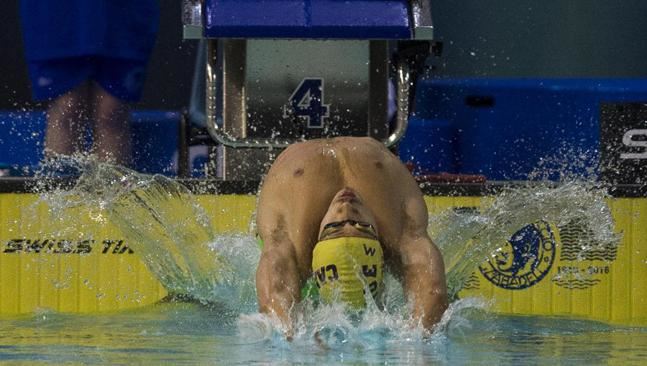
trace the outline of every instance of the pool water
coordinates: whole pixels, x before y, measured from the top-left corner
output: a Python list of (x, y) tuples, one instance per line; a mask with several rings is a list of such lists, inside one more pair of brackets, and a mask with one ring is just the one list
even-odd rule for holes
[(485, 311), (467, 307), (448, 322), (447, 327), (429, 337), (406, 337), (385, 329), (345, 336), (339, 331), (335, 341), (322, 345), (313, 338), (301, 337), (289, 342), (275, 332), (259, 327), (241, 324), (241, 316), (214, 306), (175, 302), (160, 304), (135, 311), (98, 315), (66, 315), (46, 312), (0, 320), (0, 360), (5, 362), (31, 364), (39, 363), (128, 364), (288, 364), (298, 363), (319, 364), (446, 364), (450, 365), (473, 364), (489, 365), (582, 364), (643, 364), (647, 358), (647, 329), (620, 328), (592, 322), (550, 318), (496, 316)]

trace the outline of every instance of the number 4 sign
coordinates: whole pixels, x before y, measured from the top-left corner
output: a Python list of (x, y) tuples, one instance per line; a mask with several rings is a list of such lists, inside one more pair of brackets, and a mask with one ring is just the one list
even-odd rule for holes
[(307, 120), (307, 128), (323, 128), (325, 118), (329, 117), (329, 105), (323, 103), (324, 93), (324, 78), (304, 78), (294, 91), (291, 96), (287, 105), (284, 105), (283, 112), (283, 118), (294, 116)]

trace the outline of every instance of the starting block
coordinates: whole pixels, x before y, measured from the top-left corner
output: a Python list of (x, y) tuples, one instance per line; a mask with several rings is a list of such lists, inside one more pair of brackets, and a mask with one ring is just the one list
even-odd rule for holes
[[(210, 155), (210, 175), (227, 180), (258, 180), (280, 150), (295, 142), (313, 138), (340, 136), (371, 136), (390, 146), (395, 145), (405, 133), (416, 80), (433, 48), (433, 31), (429, 1), (385, 0), (358, 0), (350, 1), (328, 0), (266, 0), (262, 1), (218, 0), (185, 0), (184, 5), (184, 39), (201, 39), (201, 49), (198, 57), (204, 60), (194, 79), (192, 102), (205, 112), (195, 121), (204, 128), (217, 147)], [(181, 135), (180, 160), (186, 160), (191, 132)], [(180, 164), (180, 173), (186, 174), (186, 164)], [(184, 131), (194, 131), (187, 126)]]

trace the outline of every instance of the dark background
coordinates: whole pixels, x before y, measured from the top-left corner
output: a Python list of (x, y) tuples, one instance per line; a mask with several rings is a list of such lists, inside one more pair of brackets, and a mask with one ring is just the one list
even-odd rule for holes
[[(160, 0), (161, 12), (158, 37), (150, 62), (143, 97), (137, 108), (153, 109), (174, 110), (185, 108), (188, 103), (195, 58), (195, 46), (198, 41), (182, 39), (181, 11), (181, 0)], [(27, 68), (25, 63), (19, 14), (19, 0), (0, 0), (0, 58), (0, 109), (13, 109), (24, 106), (31, 107), (40, 107), (30, 102), (31, 98)]]
[[(637, 0), (489, 0), (439, 0), (431, 2), (437, 38), (444, 42), (444, 53), (436, 75), (451, 77), (580, 77), (593, 78), (616, 77), (636, 78), (647, 77), (647, 1)], [(188, 105), (196, 40), (183, 41), (181, 33), (180, 0), (160, 0), (161, 8), (160, 32), (151, 61), (143, 98), (136, 108), (178, 110)], [(17, 0), (0, 1), (0, 109), (8, 109), (41, 107), (30, 102), (30, 94), (23, 52)]]

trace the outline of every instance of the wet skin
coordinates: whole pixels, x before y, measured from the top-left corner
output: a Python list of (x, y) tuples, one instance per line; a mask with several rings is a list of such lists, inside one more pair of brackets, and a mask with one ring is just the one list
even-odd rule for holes
[(359, 236), (372, 237), (375, 235), (349, 224), (323, 230), (326, 224), (352, 219), (372, 225), (383, 248), (387, 269), (402, 280), (406, 294), (412, 303), (413, 316), (429, 329), (439, 320), (447, 306), (447, 297), (443, 263), (440, 253), (427, 234), (427, 210), (420, 189), (404, 165), (380, 143), (370, 138), (343, 137), (332, 139), (313, 140), (289, 146), (276, 160), (264, 180), (259, 199), (257, 214), (257, 227), (264, 246), (256, 277), (258, 299), (261, 312), (276, 314), (289, 332), (291, 328), (290, 313), (300, 298), (300, 289), (311, 274), (312, 251), (323, 231), (325, 238), (344, 236)]

